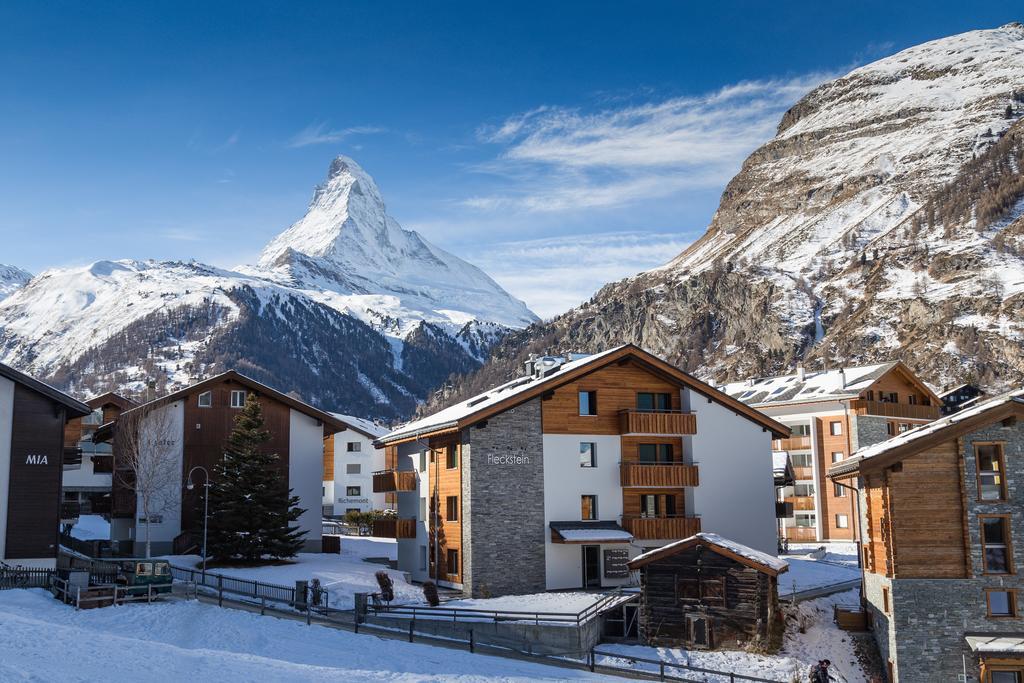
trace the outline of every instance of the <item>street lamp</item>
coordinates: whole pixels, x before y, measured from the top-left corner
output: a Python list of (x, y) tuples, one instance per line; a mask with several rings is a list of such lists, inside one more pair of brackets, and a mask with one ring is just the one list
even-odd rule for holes
[(202, 581), (205, 586), (207, 558), (207, 537), (208, 515), (209, 490), (211, 486), (209, 472), (203, 466), (195, 466), (188, 473), (186, 488), (191, 491), (195, 488), (192, 479), (192, 474), (197, 470), (201, 470), (205, 476), (205, 482), (202, 486), (205, 488), (204, 503), (203, 535), (202, 546)]

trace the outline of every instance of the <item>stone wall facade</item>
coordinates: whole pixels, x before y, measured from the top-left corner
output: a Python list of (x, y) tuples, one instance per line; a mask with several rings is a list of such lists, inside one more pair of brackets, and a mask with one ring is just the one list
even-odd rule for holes
[(463, 543), (463, 590), (474, 597), (544, 592), (546, 571), (544, 550), (547, 531), (544, 520), (544, 462), (540, 399), (534, 399), (488, 419), (484, 425), (473, 426), (462, 433), (463, 478), (462, 483)]
[[(884, 660), (892, 661), (898, 683), (932, 683), (939, 680), (954, 680), (954, 676), (963, 672), (966, 657), (968, 681), (978, 681), (979, 663), (965, 642), (965, 633), (989, 633), (1024, 632), (1024, 604), (1018, 604), (1018, 616), (1014, 618), (991, 618), (987, 616), (985, 588), (1017, 590), (1024, 596), (1024, 579), (1020, 573), (1024, 566), (1024, 489), (1018, 489), (1017, 484), (1024, 484), (1024, 424), (1018, 423), (1005, 427), (998, 423), (964, 436), (960, 442), (963, 459), (967, 521), (970, 540), (971, 578), (953, 579), (888, 578), (874, 574), (865, 575), (865, 597), (873, 619), (875, 638)], [(979, 515), (1006, 514), (1011, 516), (1010, 532), (1016, 574), (985, 575), (983, 571)], [(1007, 501), (978, 502), (975, 444), (982, 442), (1003, 442), (1006, 466)], [(890, 588), (890, 612), (883, 612), (882, 586)]]
[(857, 415), (853, 417), (854, 427), (851, 431), (851, 446), (854, 451), (889, 439), (888, 426), (889, 418), (865, 415)]

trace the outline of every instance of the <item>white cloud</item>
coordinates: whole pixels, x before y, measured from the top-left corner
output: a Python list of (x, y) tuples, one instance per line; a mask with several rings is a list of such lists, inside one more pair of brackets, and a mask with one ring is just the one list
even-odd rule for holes
[(353, 135), (364, 135), (385, 132), (384, 128), (369, 126), (359, 126), (340, 129), (332, 129), (324, 122), (309, 125), (292, 137), (287, 144), (288, 147), (297, 148), (313, 145), (337, 143)]
[(480, 267), (512, 294), (524, 300), (531, 309), (543, 318), (550, 318), (587, 300), (603, 285), (663, 264), (673, 258), (694, 239), (697, 235), (632, 232), (573, 235), (550, 238), (489, 244), (464, 254), (471, 262)]
[(671, 195), (685, 189), (722, 185), (737, 172), (745, 156), (773, 136), (784, 110), (828, 76), (812, 74), (794, 78), (737, 83), (698, 97), (683, 97), (586, 113), (576, 109), (545, 106), (509, 118), (499, 125), (483, 128), (477, 133), (483, 141), (504, 147), (496, 159), (477, 167), (480, 171), (501, 175), (511, 182), (500, 194), (469, 197), (461, 204), (480, 211), (557, 212), (591, 208), (606, 208)]

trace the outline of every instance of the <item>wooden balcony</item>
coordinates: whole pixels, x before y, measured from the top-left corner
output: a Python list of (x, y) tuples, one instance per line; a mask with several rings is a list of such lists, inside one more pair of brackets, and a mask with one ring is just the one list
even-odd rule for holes
[(773, 449), (782, 451), (803, 450), (807, 450), (811, 449), (811, 440), (810, 436), (794, 436), (787, 439), (779, 439), (773, 440)]
[(373, 473), (373, 493), (389, 493), (398, 491), (409, 492), (417, 490), (417, 482), (415, 470), (384, 470)]
[(701, 532), (700, 517), (691, 517), (677, 516), (675, 517), (623, 517), (623, 528), (632, 533), (635, 539), (644, 540), (654, 539), (659, 540), (671, 539), (675, 540), (687, 538)]
[(793, 467), (793, 475), (795, 480), (814, 480), (814, 472), (812, 467)]
[(813, 527), (803, 527), (791, 526), (784, 528), (784, 534), (787, 539), (791, 541), (804, 542), (817, 541), (817, 530)]
[(621, 434), (691, 435), (696, 433), (696, 416), (692, 413), (677, 411), (649, 411), (623, 410), (619, 412)]
[(869, 415), (898, 418), (921, 419), (933, 420), (938, 418), (940, 414), (940, 407), (914, 404), (874, 401), (863, 399), (853, 399), (850, 403), (851, 409), (858, 415)]
[(373, 536), (385, 538), (408, 539), (416, 539), (416, 519), (402, 519), (394, 517), (386, 517), (375, 520), (373, 524)]
[(696, 465), (685, 465), (680, 463), (650, 464), (633, 462), (620, 464), (620, 486), (625, 487), (691, 487), (699, 485), (698, 469)]
[(806, 497), (801, 496), (797, 497), (787, 497), (784, 502), (792, 504), (793, 509), (799, 511), (811, 511), (815, 509), (814, 498), (812, 497)]

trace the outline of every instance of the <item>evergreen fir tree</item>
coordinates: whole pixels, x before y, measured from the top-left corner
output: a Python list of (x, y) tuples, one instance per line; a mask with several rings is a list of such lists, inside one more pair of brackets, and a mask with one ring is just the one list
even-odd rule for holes
[(213, 485), (211, 489), (208, 534), (209, 555), (219, 561), (241, 560), (253, 563), (264, 558), (280, 559), (293, 556), (302, 548), (304, 533), (294, 524), (305, 510), (298, 508), (299, 499), (287, 488), (277, 453), (268, 453), (265, 446), (271, 437), (264, 427), (261, 407), (254, 393), (249, 393), (244, 407), (236, 417), (233, 430), (226, 442), (222, 461), (214, 468)]

